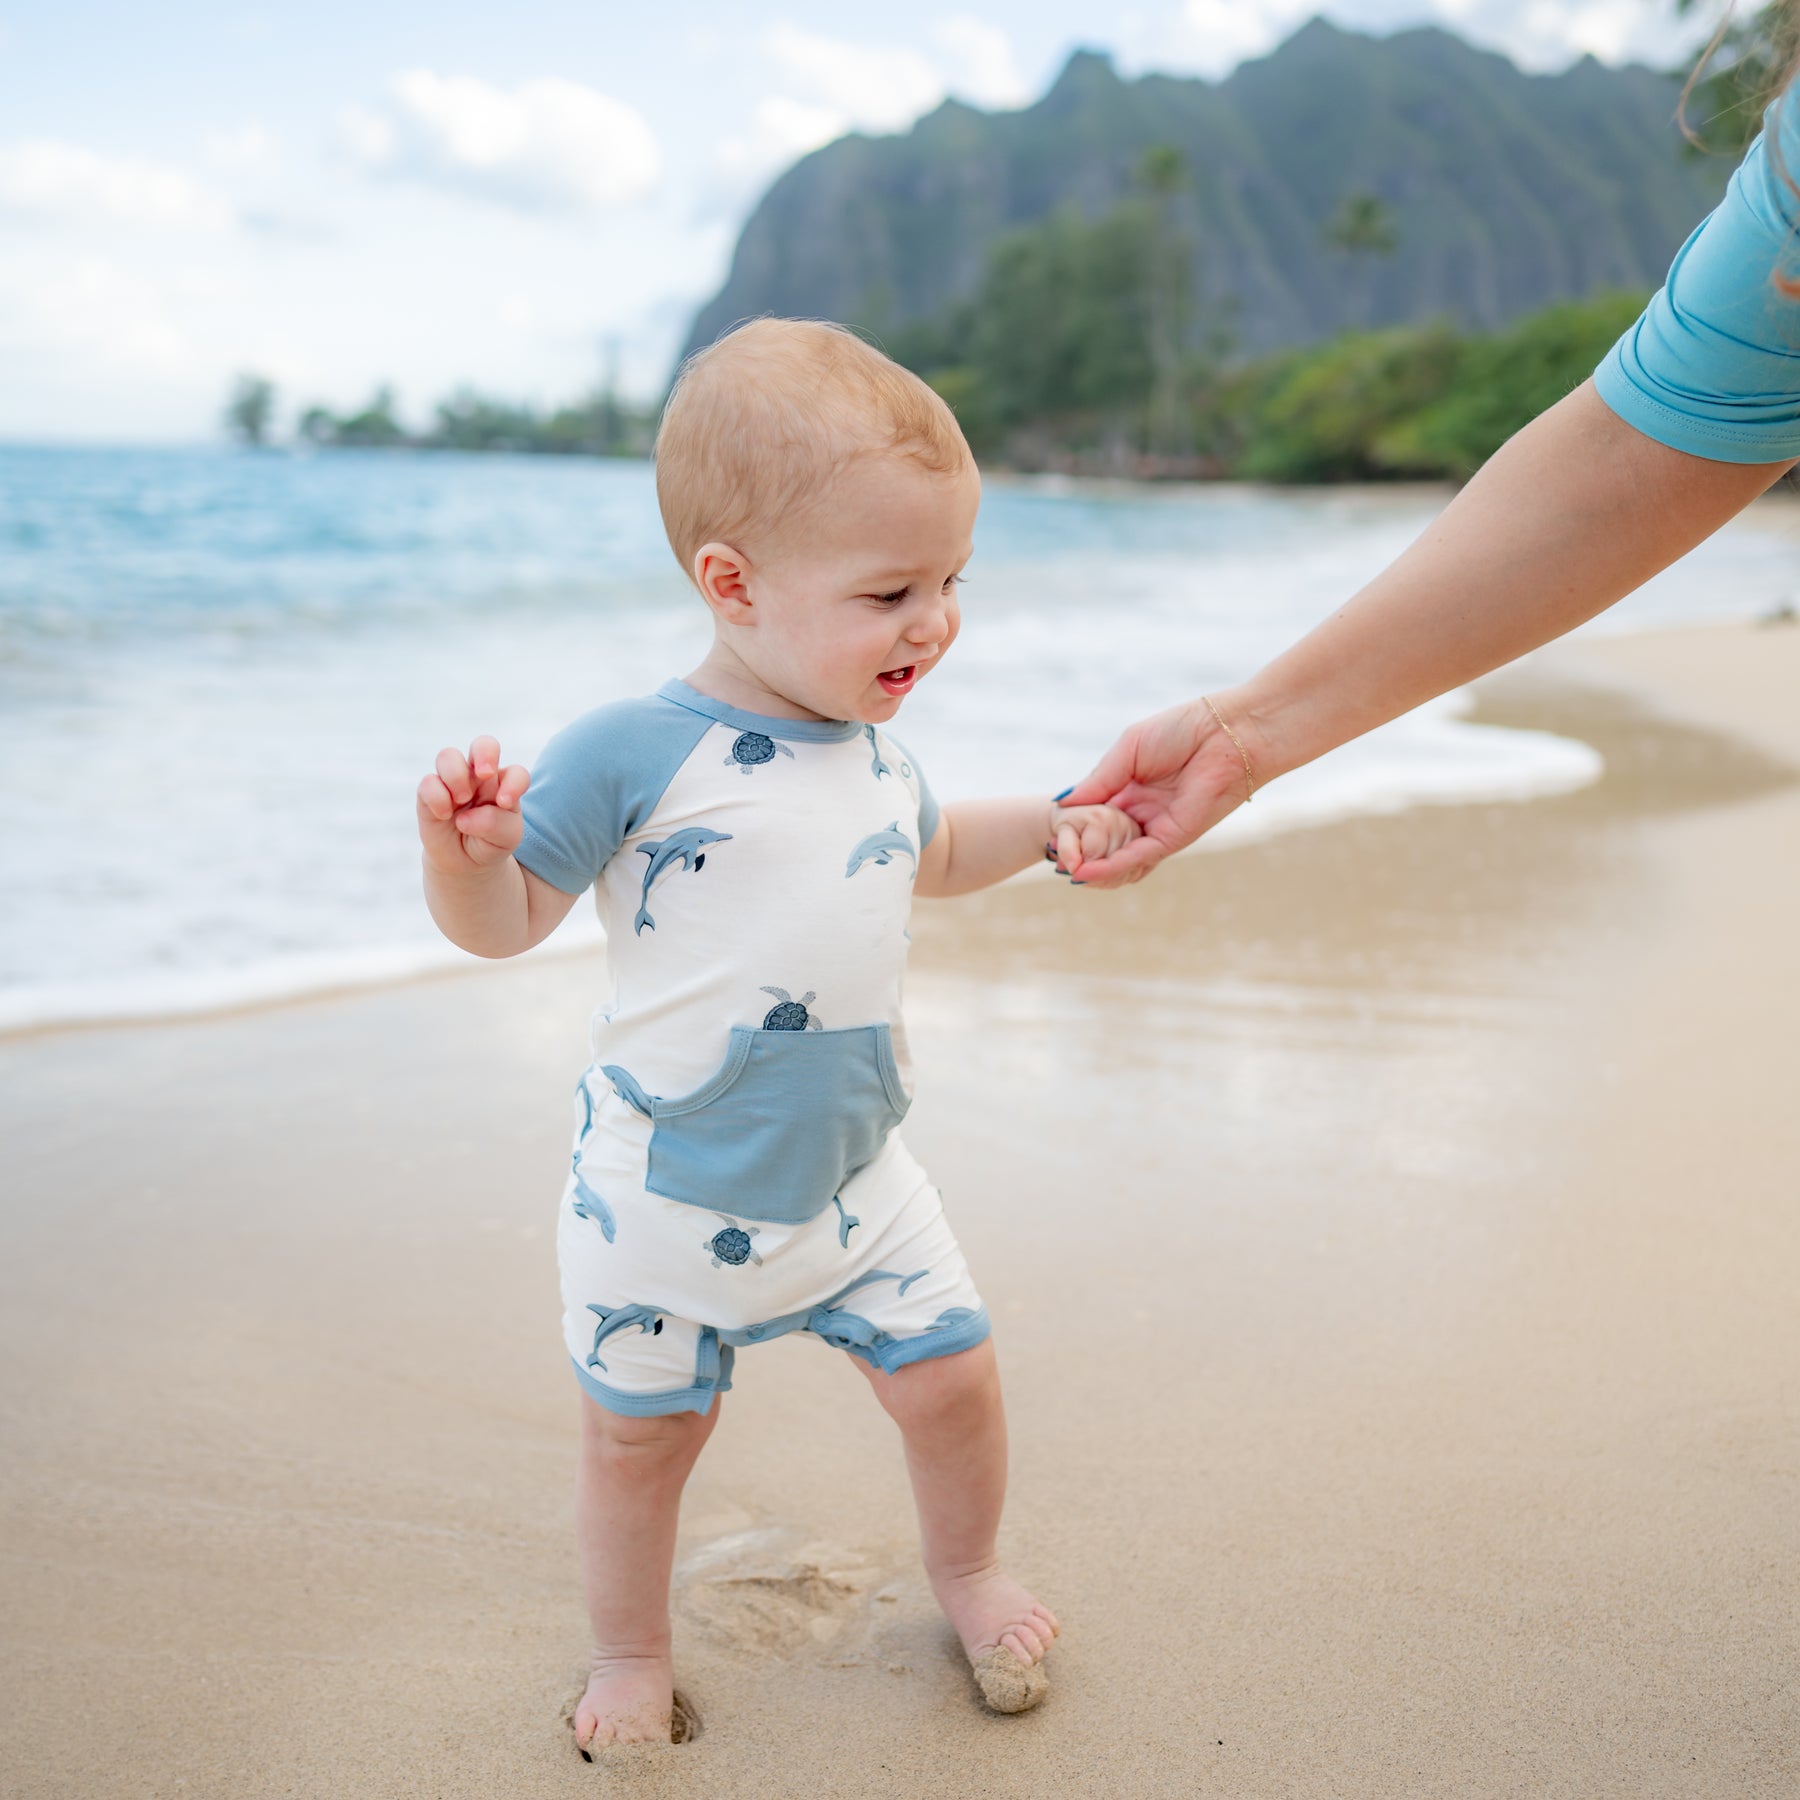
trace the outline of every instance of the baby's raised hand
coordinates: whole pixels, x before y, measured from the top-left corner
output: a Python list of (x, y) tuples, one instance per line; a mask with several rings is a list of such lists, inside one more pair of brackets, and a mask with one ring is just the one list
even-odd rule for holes
[(417, 822), (427, 861), (446, 874), (462, 874), (490, 866), (510, 856), (522, 839), (523, 824), (518, 805), (529, 784), (529, 772), (518, 764), (501, 769), (498, 743), (492, 736), (475, 739), (466, 758), (458, 750), (446, 748), (436, 757), (435, 772), (422, 781), (417, 792)]
[(1107, 803), (1064, 808), (1053, 803), (1051, 810), (1051, 833), (1057, 870), (1078, 878), (1082, 863), (1111, 856), (1141, 834), (1141, 829), (1126, 813)]

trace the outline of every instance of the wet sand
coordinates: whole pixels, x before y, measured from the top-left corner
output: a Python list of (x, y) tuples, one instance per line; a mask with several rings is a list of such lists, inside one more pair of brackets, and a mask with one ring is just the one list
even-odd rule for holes
[(0, 1309), (5, 1787), (22, 1795), (859, 1795), (1778, 1796), (1800, 1791), (1800, 1129), (1793, 1022), (1800, 961), (1800, 631), (1729, 629), (1567, 646), (1484, 689), (1485, 716), (1584, 736), (1609, 760), (1598, 788), (1534, 805), (1424, 809), (1191, 859), (1118, 897), (1038, 881), (919, 911), (909, 1015), (922, 1088), (907, 1135), (940, 1180), (996, 1322), (1015, 1440), (1007, 1558), (1064, 1619), (1049, 1702), (1019, 1719), (988, 1718), (919, 1578), (898, 1441), (840, 1357), (792, 1339), (747, 1354), (688, 1498), (676, 1595), (678, 1676), (702, 1723), (693, 1744), (583, 1765), (561, 1723), (585, 1650), (569, 1540), (574, 1392), (557, 1340), (551, 1221), (596, 963), (584, 954), (196, 1023), (36, 1035), (0, 1043)]

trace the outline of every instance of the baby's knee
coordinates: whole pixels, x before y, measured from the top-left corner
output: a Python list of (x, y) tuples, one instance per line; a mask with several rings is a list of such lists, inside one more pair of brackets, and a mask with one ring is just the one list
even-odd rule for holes
[(589, 1455), (614, 1466), (651, 1468), (690, 1459), (709, 1436), (719, 1411), (717, 1399), (705, 1415), (690, 1411), (636, 1417), (609, 1411), (584, 1395), (582, 1416), (584, 1447)]
[(1000, 1404), (997, 1366), (991, 1343), (986, 1341), (969, 1349), (909, 1364), (889, 1374), (877, 1374), (871, 1378), (885, 1409), (904, 1430), (916, 1423), (967, 1413), (984, 1413)]

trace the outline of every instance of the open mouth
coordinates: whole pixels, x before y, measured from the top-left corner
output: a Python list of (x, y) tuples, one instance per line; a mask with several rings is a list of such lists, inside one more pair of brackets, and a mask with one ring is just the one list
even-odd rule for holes
[(914, 664), (883, 672), (877, 676), (877, 680), (883, 691), (891, 695), (903, 695), (910, 691), (918, 676), (918, 665)]

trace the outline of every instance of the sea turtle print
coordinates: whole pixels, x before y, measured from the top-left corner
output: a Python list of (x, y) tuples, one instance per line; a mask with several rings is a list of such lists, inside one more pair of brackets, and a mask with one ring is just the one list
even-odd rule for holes
[(841, 1247), (848, 1248), (850, 1231), (861, 1223), (859, 1216), (848, 1214), (839, 1196), (833, 1195), (833, 1203), (839, 1214), (838, 1228)]
[(669, 868), (679, 867), (696, 872), (705, 867), (705, 849), (715, 844), (731, 841), (733, 835), (696, 827), (676, 831), (668, 839), (638, 845), (638, 852), (649, 859), (642, 880), (641, 904), (634, 920), (635, 935), (641, 935), (645, 927), (655, 930), (655, 921), (648, 909), (648, 899), (653, 883)]
[(748, 777), (753, 768), (772, 761), (778, 753), (793, 759), (795, 754), (789, 746), (763, 733), (745, 730), (737, 736), (725, 761), (726, 766), (736, 766)]
[(817, 1017), (809, 1013), (808, 1006), (816, 997), (815, 991), (809, 990), (796, 1001), (783, 987), (763, 986), (759, 990), (776, 998), (778, 1004), (767, 1013), (761, 1029), (775, 1031), (823, 1030), (822, 1023)]
[(750, 1241), (761, 1232), (755, 1227), (744, 1228), (726, 1215), (715, 1214), (724, 1221), (724, 1227), (712, 1236), (703, 1247), (712, 1253), (712, 1268), (726, 1266), (739, 1267), (747, 1262), (760, 1266), (763, 1260)]

